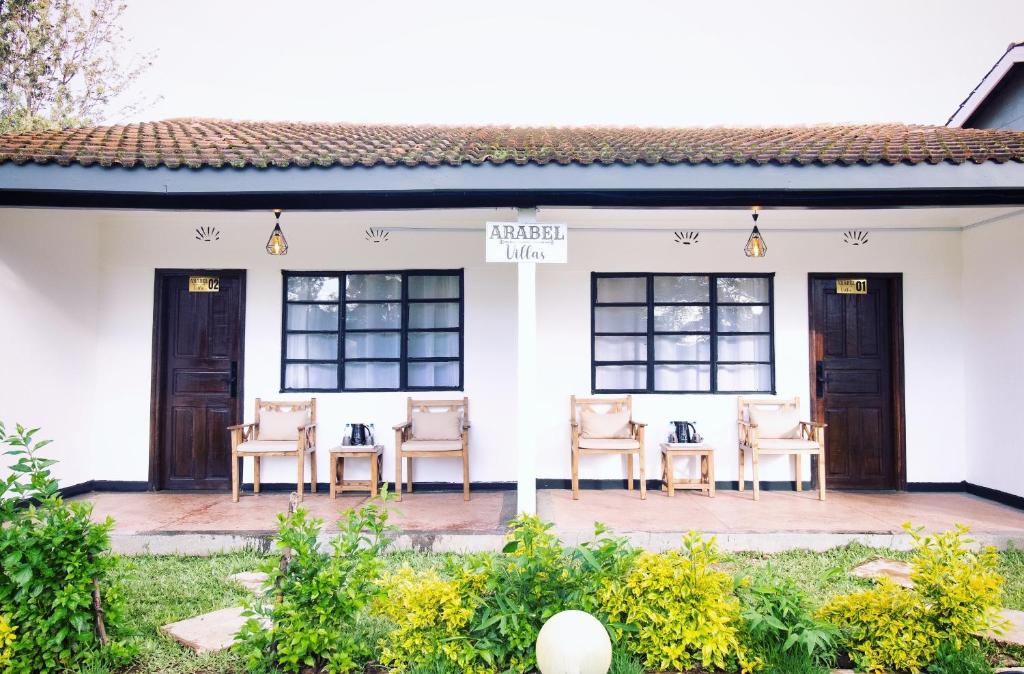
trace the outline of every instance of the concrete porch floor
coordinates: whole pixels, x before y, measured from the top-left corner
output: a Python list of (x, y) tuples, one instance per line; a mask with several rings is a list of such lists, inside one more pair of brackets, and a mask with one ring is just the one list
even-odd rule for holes
[[(665, 549), (678, 545), (680, 535), (690, 529), (716, 535), (723, 548), (771, 551), (795, 548), (825, 549), (855, 541), (874, 546), (906, 548), (911, 542), (900, 527), (905, 520), (932, 531), (950, 528), (957, 522), (969, 526), (976, 540), (1003, 547), (1010, 543), (1024, 547), (1024, 511), (963, 493), (912, 493), (830, 492), (826, 502), (818, 501), (813, 492), (763, 491), (759, 502), (753, 502), (750, 493), (720, 490), (714, 499), (694, 492), (679, 492), (672, 498), (652, 489), (646, 501), (624, 490), (585, 490), (575, 502), (568, 490), (539, 490), (538, 514), (552, 523), (566, 544), (575, 544), (592, 536), (594, 521), (600, 521), (648, 549)], [(94, 518), (113, 517), (116, 523), (111, 538), (117, 552), (189, 552), (199, 554), (245, 547), (267, 548), (277, 525), (276, 514), (287, 509), (287, 493), (245, 494), (237, 505), (226, 494), (174, 493), (121, 493), (99, 492), (76, 497), (94, 502)], [(389, 505), (392, 523), (399, 528), (396, 547), (436, 551), (500, 550), (507, 521), (515, 515), (515, 492), (477, 492), (467, 504), (458, 493), (415, 493)], [(331, 533), (341, 511), (367, 501), (367, 496), (346, 495), (332, 501), (326, 494), (306, 495), (303, 505), (315, 516), (325, 519), (325, 533)]]

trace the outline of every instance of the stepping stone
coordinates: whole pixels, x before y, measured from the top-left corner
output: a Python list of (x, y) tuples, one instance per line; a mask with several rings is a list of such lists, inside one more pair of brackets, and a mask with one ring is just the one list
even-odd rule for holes
[(227, 580), (241, 586), (257, 595), (263, 595), (263, 585), (267, 580), (268, 574), (261, 572), (242, 572), (228, 576)]
[(907, 588), (913, 588), (913, 583), (910, 577), (912, 567), (909, 563), (897, 560), (885, 558), (878, 558), (862, 564), (852, 570), (851, 574), (858, 577), (876, 579), (885, 576), (898, 585)]
[(989, 639), (1002, 643), (1020, 646), (1024, 646), (1024, 611), (1003, 608), (1000, 613), (1000, 617), (1007, 623), (1006, 628), (1001, 635), (991, 632), (987, 632), (983, 636)]
[(160, 630), (170, 637), (199, 654), (224, 650), (230, 647), (235, 641), (235, 636), (248, 619), (242, 616), (244, 608), (235, 607), (215, 611), (188, 619), (162, 626)]

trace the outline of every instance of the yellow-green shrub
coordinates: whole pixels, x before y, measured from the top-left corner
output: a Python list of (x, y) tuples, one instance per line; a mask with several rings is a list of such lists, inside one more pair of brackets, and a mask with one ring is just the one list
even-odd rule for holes
[(443, 579), (434, 569), (417, 572), (406, 565), (382, 581), (383, 596), (373, 605), (374, 612), (391, 620), (395, 627), (380, 643), (380, 662), (398, 672), (420, 665), (427, 665), (441, 659), (450, 663), (454, 670), (471, 674), (490, 671), (466, 636), (469, 622), (475, 611), (474, 597), (478, 596), (483, 582), (483, 576), (460, 572), (455, 579)]
[(639, 556), (621, 583), (606, 583), (598, 590), (600, 606), (605, 613), (617, 641), (643, 660), (644, 666), (657, 671), (687, 671), (698, 665), (704, 669), (731, 669), (738, 663), (745, 673), (752, 668), (740, 641), (741, 607), (733, 592), (733, 580), (729, 575), (711, 566), (719, 559), (714, 540), (704, 541), (699, 534), (691, 533), (684, 537), (682, 549), (659, 554), (645, 553)]
[(862, 592), (834, 597), (821, 609), (820, 616), (840, 627), (843, 642), (859, 669), (874, 672), (889, 670), (907, 671), (917, 674), (934, 660), (940, 644), (947, 642), (959, 649), (977, 632), (997, 626), (1003, 579), (998, 572), (998, 553), (990, 546), (976, 553), (968, 549), (967, 528), (959, 525), (953, 531), (927, 536), (904, 525), (917, 542), (911, 562), (913, 589), (904, 589), (883, 578), (875, 588)]
[(12, 651), (11, 647), (15, 639), (15, 629), (10, 623), (6, 615), (0, 615), (0, 667), (5, 666), (10, 660), (12, 655)]

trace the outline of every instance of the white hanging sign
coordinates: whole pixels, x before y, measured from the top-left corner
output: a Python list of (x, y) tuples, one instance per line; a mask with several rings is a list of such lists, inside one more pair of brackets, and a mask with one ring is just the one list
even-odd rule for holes
[(522, 262), (549, 263), (567, 263), (567, 225), (563, 224), (524, 223), (518, 222), (487, 222), (485, 226), (486, 250), (486, 261), (515, 263)]

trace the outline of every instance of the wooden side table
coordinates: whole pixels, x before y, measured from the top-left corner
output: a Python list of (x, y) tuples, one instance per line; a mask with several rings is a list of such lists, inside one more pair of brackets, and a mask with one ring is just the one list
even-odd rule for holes
[[(383, 450), (383, 445), (366, 446), (350, 445), (335, 446), (330, 451), (330, 496), (333, 500), (338, 494), (348, 490), (369, 490), (371, 497), (375, 497), (378, 491), (382, 466)], [(370, 459), (370, 480), (344, 480), (344, 467), (346, 459)]]
[[(669, 497), (674, 496), (675, 489), (699, 489), (705, 491), (709, 497), (715, 497), (714, 454), (713, 448), (705, 444), (699, 443), (661, 443), (662, 468), (663, 476), (663, 488)], [(700, 457), (700, 475), (698, 479), (686, 479), (676, 480), (674, 474), (674, 458), (681, 457)]]

